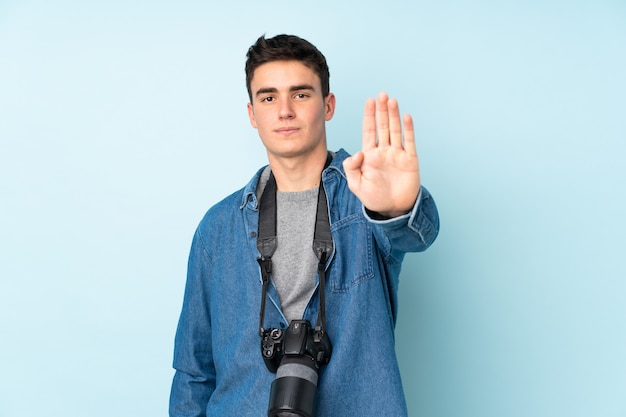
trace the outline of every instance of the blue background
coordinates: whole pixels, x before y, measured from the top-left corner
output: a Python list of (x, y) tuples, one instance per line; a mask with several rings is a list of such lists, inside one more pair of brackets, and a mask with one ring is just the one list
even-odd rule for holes
[(362, 107), (366, 98), (386, 89), (415, 120), (423, 181), (437, 198), (442, 222), (440, 238), (427, 253), (408, 256), (402, 273), (397, 346), (411, 416), (437, 417), (626, 416), (625, 198), (626, 80), (626, 4), (622, 1), (461, 1), (261, 2), (139, 1), (2, 0), (0, 7), (0, 416), (165, 416), (169, 391), (173, 337), (182, 299), (188, 250), (193, 232), (205, 209), (244, 184), (266, 159), (263, 147), (247, 119), (243, 65), (247, 48), (261, 34), (295, 33), (312, 41), (324, 52), (331, 66), (331, 88), (339, 99), (335, 117), (328, 125), (330, 149), (359, 150)]

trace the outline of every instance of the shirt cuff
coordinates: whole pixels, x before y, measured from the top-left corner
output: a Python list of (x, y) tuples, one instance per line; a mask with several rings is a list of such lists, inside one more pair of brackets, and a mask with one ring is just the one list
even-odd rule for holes
[(411, 210), (404, 214), (400, 216), (390, 218), (379, 213), (368, 209), (363, 205), (363, 212), (366, 218), (371, 221), (375, 223), (383, 222), (391, 222), (395, 220), (410, 217), (412, 213), (416, 213), (419, 207), (421, 201), (422, 193), (421, 186), (415, 203)]

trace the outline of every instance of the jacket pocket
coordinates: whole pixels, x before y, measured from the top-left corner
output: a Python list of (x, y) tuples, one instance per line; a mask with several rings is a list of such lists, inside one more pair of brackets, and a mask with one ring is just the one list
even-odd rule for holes
[(331, 265), (329, 277), (330, 288), (331, 292), (348, 292), (350, 288), (374, 277), (373, 258), (373, 251), (374, 245), (371, 225), (362, 215), (356, 214), (334, 223), (331, 228), (335, 247), (335, 256)]

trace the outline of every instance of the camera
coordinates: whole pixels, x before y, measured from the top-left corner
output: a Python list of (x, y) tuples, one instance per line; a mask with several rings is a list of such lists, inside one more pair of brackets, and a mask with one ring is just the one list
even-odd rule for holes
[(313, 328), (308, 320), (292, 320), (285, 331), (274, 328), (263, 331), (261, 345), (262, 355), (266, 365), (269, 370), (276, 373), (276, 377), (271, 386), (270, 399), (268, 409), (268, 417), (308, 417), (312, 416), (320, 366), (328, 363), (332, 353), (332, 347), (328, 334), (319, 328)]

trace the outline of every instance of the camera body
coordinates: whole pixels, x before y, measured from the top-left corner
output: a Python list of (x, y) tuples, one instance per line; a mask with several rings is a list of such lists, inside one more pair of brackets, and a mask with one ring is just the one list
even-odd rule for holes
[(314, 330), (308, 320), (293, 320), (285, 331), (275, 328), (269, 329), (264, 331), (261, 344), (262, 354), (264, 360), (267, 367), (271, 372), (276, 373), (285, 355), (292, 356), (308, 356), (315, 362), (315, 366), (319, 369), (319, 365), (323, 365), (329, 362), (332, 351), (332, 346), (327, 334)]
[(287, 416), (297, 416), (310, 417), (312, 413), (320, 366), (329, 363), (332, 352), (332, 347), (329, 337), (324, 331), (313, 328), (308, 320), (293, 320), (285, 331), (274, 328), (263, 331), (261, 346), (262, 355), (268, 369), (277, 374), (271, 386), (270, 399), (268, 410), (268, 416), (272, 417)]

